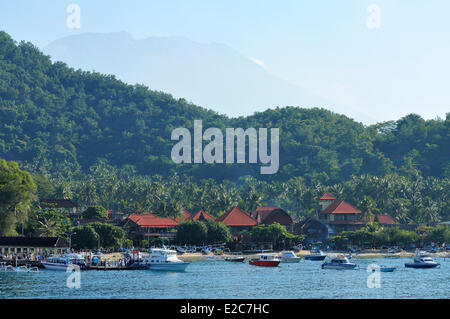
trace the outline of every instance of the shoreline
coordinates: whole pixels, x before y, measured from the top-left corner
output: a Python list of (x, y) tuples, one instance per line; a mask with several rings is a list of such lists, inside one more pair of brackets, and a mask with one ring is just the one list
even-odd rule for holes
[[(259, 254), (242, 254), (240, 255), (232, 254), (213, 255), (212, 253), (205, 255), (199, 252), (194, 253), (185, 253), (178, 256), (181, 260), (189, 262), (204, 261), (208, 261), (212, 257), (217, 258), (217, 260), (221, 260), (228, 257), (237, 256), (242, 256), (248, 259), (257, 258)], [(385, 252), (376, 251), (374, 252), (368, 251), (364, 251), (359, 253), (352, 253), (352, 258), (383, 258), (389, 253)], [(124, 257), (124, 253), (120, 252), (114, 252), (116, 253), (104, 254), (101, 259), (108, 260), (118, 260)], [(401, 258), (411, 258), (414, 256), (415, 252), (402, 251), (394, 254), (397, 255)], [(439, 252), (437, 253), (430, 253), (431, 256), (435, 258), (450, 258), (450, 252)], [(338, 251), (330, 251), (328, 252), (323, 252), (329, 257), (335, 257), (339, 255), (345, 255), (349, 254), (348, 252)], [(304, 257), (310, 254), (310, 250), (303, 250), (295, 254), (300, 257)], [(273, 252), (274, 253), (280, 256), (281, 251)]]

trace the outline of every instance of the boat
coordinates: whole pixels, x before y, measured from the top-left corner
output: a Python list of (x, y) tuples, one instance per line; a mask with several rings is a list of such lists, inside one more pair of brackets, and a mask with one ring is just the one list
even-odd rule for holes
[(413, 259), (413, 263), (405, 263), (405, 267), (410, 268), (433, 268), (439, 266), (440, 266), (440, 264), (434, 261), (432, 257), (431, 257), (427, 254), (423, 252), (416, 251), (416, 253)]
[(294, 252), (290, 251), (285, 251), (287, 252), (281, 252), (281, 262), (286, 263), (298, 263), (301, 259), (301, 258), (297, 256)]
[(177, 271), (184, 271), (190, 263), (180, 260), (177, 256), (177, 251), (164, 248), (152, 248), (150, 254), (143, 257), (142, 264), (148, 268), (146, 269), (154, 270)]
[(280, 264), (280, 260), (277, 255), (272, 253), (272, 254), (267, 253), (265, 254), (259, 254), (259, 259), (253, 259), (249, 261), (249, 264), (252, 265), (264, 267), (276, 267)]
[(32, 267), (29, 265), (18, 266), (14, 267), (5, 263), (1, 263), (0, 266), (0, 271), (9, 272), (27, 272), (25, 273), (32, 272), (37, 272), (39, 271), (38, 267)]
[(227, 257), (224, 259), (225, 261), (234, 262), (243, 262), (245, 261), (245, 257), (231, 256), (233, 257)]
[(80, 259), (77, 257), (67, 255), (65, 256), (52, 256), (48, 258), (44, 261), (42, 263), (45, 269), (50, 270), (66, 271), (71, 268), (72, 269), (74, 269), (74, 265), (76, 267), (80, 267), (80, 269), (84, 269), (86, 266), (84, 262), (84, 259)]
[(323, 268), (321, 269), (353, 269), (358, 265), (354, 263), (350, 263), (347, 257), (334, 257), (336, 258), (332, 258), (330, 262), (323, 263), (321, 267)]
[(307, 260), (320, 261), (325, 259), (326, 258), (326, 254), (324, 254), (321, 250), (313, 249), (312, 251), (311, 249), (310, 255), (305, 256), (306, 261)]
[(390, 267), (384, 266), (380, 266), (380, 271), (383, 272), (391, 272), (395, 271), (396, 267)]

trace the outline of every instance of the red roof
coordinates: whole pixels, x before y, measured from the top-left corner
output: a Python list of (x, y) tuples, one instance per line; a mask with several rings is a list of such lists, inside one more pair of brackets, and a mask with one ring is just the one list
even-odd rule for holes
[(176, 218), (177, 222), (188, 220), (192, 218), (192, 214), (186, 210), (183, 211), (183, 215), (182, 217), (178, 217)]
[(334, 221), (330, 221), (329, 224), (334, 225), (361, 225), (366, 224), (366, 223), (362, 221), (350, 220), (336, 220)]
[(376, 221), (381, 224), (388, 225), (394, 224), (398, 224), (398, 223), (394, 218), (389, 215), (385, 214), (387, 215), (376, 215), (372, 217), (371, 221)]
[(271, 206), (261, 206), (257, 208), (256, 209), (255, 211), (257, 212), (262, 211), (272, 211), (277, 209), (277, 207)]
[(359, 214), (362, 212), (344, 201), (337, 200), (331, 204), (320, 213), (323, 214)]
[(256, 220), (260, 224), (272, 224), (276, 222), (280, 223), (282, 225), (292, 225), (293, 221), (287, 212), (280, 208), (275, 207), (271, 206), (259, 206), (256, 210), (249, 213), (249, 216)]
[(225, 225), (230, 226), (253, 226), (257, 225), (257, 221), (249, 216), (248, 214), (239, 208), (237, 207), (232, 208), (232, 209), (218, 217), (216, 220), (224, 223)]
[(157, 228), (170, 227), (177, 226), (178, 224), (175, 219), (166, 217), (159, 217), (147, 215), (146, 215), (135, 221), (136, 224), (141, 227), (153, 227)]
[(320, 197), (316, 199), (319, 200), (336, 200), (337, 198), (330, 194), (326, 192)]
[(139, 219), (146, 216), (148, 217), (149, 216), (155, 217), (157, 216), (149, 212), (147, 212), (143, 214), (139, 214), (133, 213), (135, 214), (130, 214), (128, 217), (128, 219), (133, 220), (131, 221), (135, 222)]
[(200, 210), (192, 216), (191, 217), (190, 219), (195, 221), (196, 220), (211, 220), (215, 221), (215, 218), (207, 213), (203, 210)]

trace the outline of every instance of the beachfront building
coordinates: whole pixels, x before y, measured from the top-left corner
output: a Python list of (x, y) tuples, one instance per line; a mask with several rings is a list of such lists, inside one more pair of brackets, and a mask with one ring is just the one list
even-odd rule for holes
[(216, 220), (225, 224), (230, 230), (231, 234), (235, 235), (244, 230), (251, 230), (252, 227), (257, 225), (257, 221), (244, 211), (237, 207), (234, 207), (228, 211), (217, 218)]
[(187, 219), (195, 221), (197, 220), (202, 221), (214, 221), (216, 220), (214, 217), (207, 213), (203, 210), (199, 210), (199, 211), (192, 215)]
[(308, 241), (323, 241), (343, 231), (351, 231), (359, 229), (369, 222), (376, 222), (385, 227), (393, 226), (398, 224), (397, 220), (386, 214), (374, 215), (368, 220), (363, 220), (361, 211), (345, 201), (339, 199), (328, 193), (324, 193), (323, 195), (317, 198), (319, 207), (316, 215), (309, 218), (297, 226), (296, 232), (307, 235)]
[(67, 242), (63, 239), (59, 237), (0, 237), (0, 255), (4, 257), (18, 256), (31, 255), (29, 254), (40, 255), (57, 254), (61, 254), (67, 251), (68, 247)]
[(159, 217), (155, 215), (150, 212), (147, 212), (143, 214), (131, 214), (125, 221), (123, 226), (127, 233), (129, 238), (133, 240), (136, 245), (139, 245), (140, 241), (145, 239), (149, 241), (155, 238), (161, 238), (163, 237), (169, 239), (175, 238), (176, 235), (175, 230), (178, 223), (174, 218), (164, 217)]
[(286, 231), (293, 232), (293, 228), (294, 222), (290, 215), (283, 209), (272, 206), (260, 206), (255, 210), (249, 213), (250, 217), (256, 220), (258, 225), (270, 225), (274, 223), (278, 223), (286, 227)]

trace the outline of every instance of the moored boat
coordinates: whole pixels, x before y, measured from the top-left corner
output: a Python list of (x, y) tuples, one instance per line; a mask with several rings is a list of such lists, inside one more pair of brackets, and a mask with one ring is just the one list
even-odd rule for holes
[(153, 270), (178, 271), (184, 271), (190, 263), (180, 260), (177, 256), (177, 251), (164, 248), (152, 248), (150, 255), (143, 257), (143, 262), (142, 260), (143, 265), (146, 265), (148, 269)]
[(380, 271), (383, 272), (391, 272), (395, 271), (396, 267), (380, 266)]
[(416, 251), (416, 255), (415, 255), (412, 263), (405, 263), (405, 267), (410, 268), (433, 268), (439, 266), (440, 266), (440, 264), (436, 262), (427, 254), (422, 252)]
[(358, 265), (354, 263), (350, 263), (347, 257), (334, 257), (336, 258), (332, 258), (330, 262), (323, 263), (321, 267), (323, 268), (321, 269), (353, 269)]
[(45, 269), (49, 270), (66, 271), (70, 268), (73, 269), (76, 267), (84, 268), (83, 265), (85, 266), (84, 261), (83, 259), (71, 258), (68, 256), (52, 256), (43, 261), (42, 264)]
[(287, 251), (285, 252), (281, 252), (281, 262), (286, 263), (297, 263), (302, 259), (296, 255), (295, 254), (295, 253), (291, 251)]
[(264, 267), (276, 267), (280, 264), (280, 260), (276, 254), (259, 254), (259, 259), (253, 259), (249, 261), (249, 264), (252, 265)]
[(323, 260), (328, 256), (321, 251), (322, 250), (313, 249), (312, 251), (311, 249), (310, 255), (305, 256), (305, 259), (308, 260), (319, 261)]
[(227, 257), (224, 259), (225, 261), (234, 262), (243, 262), (245, 261), (245, 257), (231, 256), (232, 257)]

